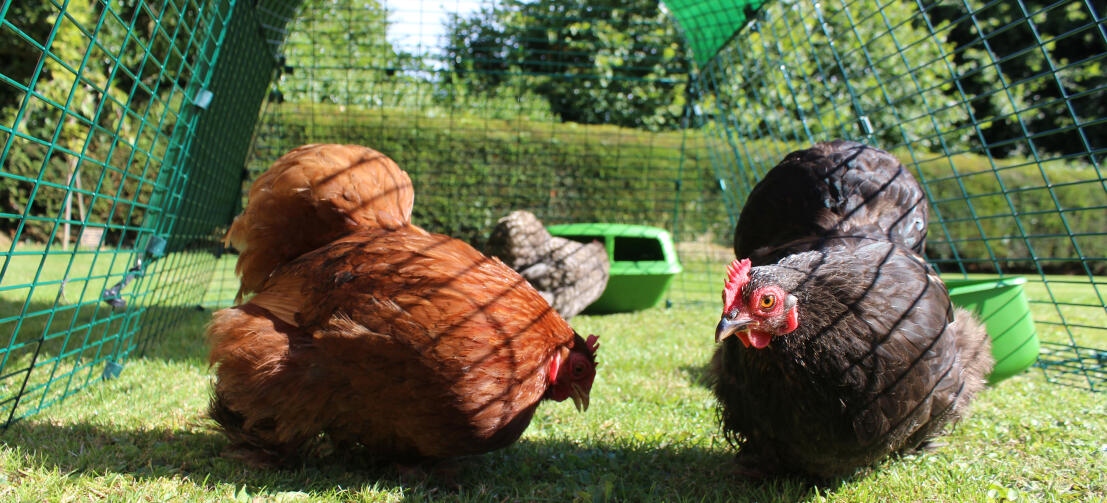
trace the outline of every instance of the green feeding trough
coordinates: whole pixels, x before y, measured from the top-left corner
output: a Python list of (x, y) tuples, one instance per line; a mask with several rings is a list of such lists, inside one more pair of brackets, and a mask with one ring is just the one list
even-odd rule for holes
[(548, 231), (553, 235), (585, 243), (599, 241), (604, 243), (611, 266), (609, 279), (603, 294), (583, 312), (588, 313), (609, 313), (635, 311), (650, 308), (660, 303), (675, 275), (681, 272), (682, 268), (677, 258), (670, 234), (665, 229), (639, 225), (600, 223), (580, 223), (548, 226)]
[(997, 363), (989, 377), (989, 383), (995, 383), (1024, 371), (1038, 359), (1039, 343), (1023, 287), (1026, 280), (1023, 276), (997, 279), (958, 279), (945, 281), (953, 303), (971, 311), (986, 325), (986, 329), (992, 340), (992, 352)]

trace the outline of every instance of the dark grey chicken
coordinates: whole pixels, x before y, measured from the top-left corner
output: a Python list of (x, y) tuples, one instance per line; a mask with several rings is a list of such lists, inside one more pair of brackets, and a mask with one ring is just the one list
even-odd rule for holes
[(499, 258), (529, 281), (562, 317), (567, 319), (579, 313), (598, 298), (604, 291), (609, 275), (610, 265), (605, 248), (602, 243), (594, 242), (586, 244), (551, 235), (537, 218), (529, 211), (517, 210), (499, 220), (489, 239), (487, 253)]
[(736, 231), (736, 253), (755, 257), (730, 264), (723, 294), (724, 310), (716, 331), (717, 350), (711, 363), (721, 421), (728, 440), (739, 447), (739, 469), (751, 476), (794, 474), (815, 478), (841, 477), (895, 452), (916, 448), (966, 413), (968, 403), (983, 386), (993, 363), (988, 335), (967, 311), (953, 307), (943, 283), (918, 252), (925, 246), (926, 199), (916, 180), (888, 153), (853, 142), (831, 142), (789, 155), (756, 186), (741, 214)]

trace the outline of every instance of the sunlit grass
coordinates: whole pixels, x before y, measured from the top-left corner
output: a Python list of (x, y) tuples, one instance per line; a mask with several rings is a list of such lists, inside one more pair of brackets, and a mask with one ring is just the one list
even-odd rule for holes
[[(715, 422), (715, 401), (705, 385), (705, 365), (713, 350), (720, 281), (710, 271), (723, 271), (726, 259), (698, 260), (682, 251), (686, 273), (674, 280), (672, 297), (677, 302), (642, 312), (578, 317), (571, 321), (577, 331), (602, 335), (598, 377), (591, 409), (579, 415), (569, 403), (544, 403), (523, 438), (515, 446), (461, 461), (455, 487), (436, 478), (404, 477), (392, 466), (379, 466), (342, 454), (312, 459), (291, 470), (258, 470), (220, 455), (226, 442), (204, 417), (211, 378), (201, 334), (213, 306), (225, 304), (236, 290), (230, 257), (220, 258), (201, 303), (209, 309), (173, 311), (180, 322), (158, 327), (145, 354), (128, 356), (124, 372), (116, 379), (99, 382), (101, 367), (81, 368), (74, 379), (87, 379), (94, 384), (61, 402), (21, 420), (0, 436), (0, 500), (59, 501), (75, 498), (172, 501), (979, 501), (1004, 499), (1094, 501), (1107, 497), (1107, 403), (1101, 394), (1047, 383), (1040, 368), (997, 384), (978, 399), (974, 414), (945, 437), (949, 445), (933, 452), (888, 460), (851, 478), (822, 486), (810, 486), (798, 480), (749, 483), (730, 474), (732, 455)], [(131, 264), (120, 257), (118, 269), (88, 255), (48, 254), (39, 277), (64, 277), (64, 270), (81, 271), (85, 281), (100, 281), (86, 300), (67, 282), (64, 300), (56, 301), (58, 285), (37, 287), (31, 303), (36, 309), (56, 312), (48, 329), (49, 315), (23, 320), (27, 334), (64, 333), (75, 311), (78, 325), (93, 319), (104, 280), (86, 278), (111, 271), (117, 275)], [(158, 264), (171, 292), (138, 297), (138, 302), (149, 303), (146, 322), (157, 321), (167, 308), (175, 308), (173, 291), (192, 288), (187, 279), (211, 255), (178, 253)], [(1071, 304), (1096, 304), (1096, 287), (1078, 276), (1031, 277), (1026, 289), (1032, 301), (1051, 294)], [(84, 340), (42, 345), (40, 361), (61, 365), (31, 384), (88, 364), (91, 352), (65, 360), (51, 360)], [(30, 284), (42, 259), (31, 254), (14, 257), (3, 284)], [(1052, 303), (1031, 303), (1043, 339), (1066, 340), (1051, 322), (1058, 310)], [(1069, 324), (1105, 324), (1093, 308), (1064, 313)], [(22, 289), (0, 292), (0, 299), (9, 311), (23, 305)], [(1101, 332), (1089, 331), (1080, 342), (1096, 347), (1107, 346)], [(0, 382), (7, 397), (22, 383), (17, 377)], [(108, 332), (122, 319), (95, 326)], [(8, 371), (27, 362), (9, 360)]]
[(982, 501), (988, 499), (1087, 501), (1107, 497), (1107, 476), (1102, 468), (1107, 457), (1107, 403), (1100, 394), (1045, 383), (1038, 370), (1007, 380), (983, 393), (972, 416), (945, 438), (949, 445), (934, 452), (890, 460), (833, 485), (813, 487), (796, 480), (751, 483), (737, 479), (730, 473), (732, 451), (716, 428), (713, 399), (703, 380), (703, 368), (712, 351), (716, 307), (706, 304), (604, 316), (579, 316), (571, 321), (578, 332), (602, 334), (601, 364), (589, 412), (580, 415), (567, 403), (545, 403), (520, 442), (504, 450), (462, 460), (455, 488), (434, 478), (404, 478), (394, 467), (373, 465), (340, 455), (311, 460), (290, 470), (257, 470), (219, 455), (227, 441), (212, 431), (203, 414), (211, 380), (199, 334), (211, 313), (195, 312), (161, 335), (144, 357), (132, 358), (119, 378), (96, 385), (60, 404), (15, 424), (2, 435), (6, 445), (0, 451), (0, 500), (58, 501), (77, 496), (98, 499), (201, 501), (397, 501), (401, 500), (520, 501)]
[[(111, 371), (139, 348), (144, 336), (160, 329), (156, 322), (176, 319), (182, 309), (196, 308), (189, 305), (211, 280), (210, 269), (205, 274), (204, 262), (214, 260), (210, 253), (178, 252), (156, 260), (147, 259), (144, 268), (133, 270), (140, 256), (135, 250), (104, 247), (94, 250), (83, 248), (65, 250), (59, 245), (21, 244), (1, 258), (5, 267), (0, 292), (0, 400), (0, 422), (34, 413), (40, 408), (48, 407)], [(104, 298), (105, 290), (122, 284), (118, 296), (127, 302), (128, 309), (110, 305)]]

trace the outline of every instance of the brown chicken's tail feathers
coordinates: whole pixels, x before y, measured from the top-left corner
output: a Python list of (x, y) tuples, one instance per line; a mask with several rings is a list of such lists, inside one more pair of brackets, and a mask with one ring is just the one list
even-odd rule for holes
[(247, 294), (258, 290), (276, 268), (307, 252), (362, 229), (377, 227), (394, 230), (409, 224), (414, 201), (413, 185), (409, 176), (392, 160), (380, 152), (357, 145), (311, 144), (293, 149), (274, 162), (250, 187), (247, 206), (233, 222), (224, 238), (224, 243), (240, 252), (235, 270), (242, 280), (239, 302)]

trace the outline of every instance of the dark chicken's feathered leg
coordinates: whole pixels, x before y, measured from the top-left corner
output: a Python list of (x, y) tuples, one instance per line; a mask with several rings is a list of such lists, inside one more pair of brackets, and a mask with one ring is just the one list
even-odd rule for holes
[(252, 303), (215, 312), (207, 334), (212, 349), (210, 363), (218, 363), (217, 378), (209, 407), (209, 415), (231, 441), (227, 454), (261, 466), (281, 465), (284, 460), (294, 462), (300, 458), (306, 443), (316, 436), (317, 431), (310, 416), (305, 418), (303, 412), (312, 410), (310, 398), (318, 394), (291, 392), (303, 382), (302, 347), (299, 352), (290, 343), (290, 339), (303, 339), (303, 334)]
[(750, 480), (760, 480), (786, 474), (770, 450), (751, 442), (745, 442), (740, 448), (735, 457), (735, 466), (733, 472), (736, 476)]
[(408, 483), (413, 484), (425, 483), (451, 489), (458, 489), (462, 487), (458, 479), (462, 469), (462, 463), (454, 458), (429, 460), (411, 464), (399, 463), (395, 466), (401, 479)]
[[(760, 480), (784, 474), (783, 465), (778, 458), (779, 450), (756, 438), (752, 438), (739, 434), (739, 418), (747, 412), (739, 410), (739, 406), (719, 407), (717, 411), (719, 421), (722, 426), (727, 442), (737, 449), (733, 474), (738, 477), (750, 480)], [(724, 370), (724, 353), (720, 351), (715, 353), (710, 363), (710, 374), (716, 381), (711, 384), (718, 394), (720, 389), (718, 380), (736, 379), (731, 373)], [(733, 388), (736, 384), (730, 381), (729, 387)]]

